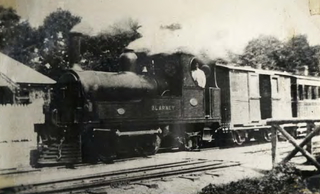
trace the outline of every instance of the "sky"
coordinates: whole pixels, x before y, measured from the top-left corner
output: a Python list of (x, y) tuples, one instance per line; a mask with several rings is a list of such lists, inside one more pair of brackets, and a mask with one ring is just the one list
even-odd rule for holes
[[(315, 45), (320, 44), (320, 20), (319, 15), (311, 16), (309, 10), (309, 0), (303, 0), (196, 0), (160, 0), (162, 1), (151, 0), (57, 0), (52, 1), (46, 0), (16, 0), (17, 11), (23, 18), (29, 20), (33, 26), (41, 25), (44, 17), (59, 7), (70, 11), (74, 14), (82, 17), (82, 23), (76, 27), (76, 31), (93, 35), (105, 30), (111, 25), (124, 19), (131, 18), (138, 21), (141, 25), (140, 32), (144, 37), (130, 44), (129, 47), (135, 50), (149, 50), (150, 54), (165, 53), (169, 53), (179, 51), (185, 51), (197, 55), (203, 54), (207, 55), (211, 58), (225, 58), (230, 52), (240, 54), (249, 41), (262, 35), (269, 35), (285, 41), (294, 36), (302, 34), (307, 36), (311, 45)], [(181, 29), (175, 31), (163, 30), (160, 26), (175, 24), (180, 24)], [(316, 4), (315, 11), (317, 11), (319, 5)]]

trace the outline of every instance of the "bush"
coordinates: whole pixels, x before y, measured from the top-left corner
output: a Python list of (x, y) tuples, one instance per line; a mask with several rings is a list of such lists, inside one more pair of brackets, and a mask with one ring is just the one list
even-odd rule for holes
[(211, 184), (202, 189), (201, 194), (245, 194), (249, 193), (260, 194), (275, 194), (279, 193), (284, 194), (302, 194), (311, 193), (306, 187), (301, 177), (300, 171), (294, 167), (294, 165), (290, 164), (279, 164), (278, 166), (261, 178), (248, 178), (227, 184), (222, 185), (218, 185)]

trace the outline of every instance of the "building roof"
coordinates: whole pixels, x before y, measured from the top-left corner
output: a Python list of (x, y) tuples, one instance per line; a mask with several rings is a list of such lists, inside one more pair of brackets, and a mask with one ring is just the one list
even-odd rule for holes
[(227, 65), (221, 64), (216, 64), (216, 66), (223, 67), (228, 69), (237, 70), (245, 71), (259, 73), (259, 74), (274, 75), (290, 76), (294, 76), (293, 74), (286, 72), (279, 71), (275, 70), (271, 70), (257, 69), (253, 68), (249, 66), (236, 66), (232, 64)]
[(5, 87), (9, 86), (9, 83), (2, 78), (0, 74), (0, 87), (7, 86)]
[(40, 84), (53, 84), (56, 82), (55, 81), (48, 77), (21, 63), (0, 52), (0, 76), (4, 76), (11, 81), (15, 83), (21, 83)]

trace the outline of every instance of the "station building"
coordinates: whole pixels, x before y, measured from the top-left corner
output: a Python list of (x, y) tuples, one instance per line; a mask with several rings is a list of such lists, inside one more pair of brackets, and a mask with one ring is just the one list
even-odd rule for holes
[(0, 52), (0, 104), (31, 104), (34, 100), (42, 98), (45, 102), (50, 100), (50, 90), (55, 82), (55, 81), (48, 77), (19, 62)]

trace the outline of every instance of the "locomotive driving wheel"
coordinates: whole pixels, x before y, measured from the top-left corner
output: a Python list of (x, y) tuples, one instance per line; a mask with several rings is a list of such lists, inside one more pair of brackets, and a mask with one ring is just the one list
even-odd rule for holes
[(92, 150), (95, 154), (98, 160), (99, 160), (106, 163), (112, 163), (112, 162), (116, 155), (114, 148), (114, 139), (110, 133), (100, 132), (95, 132), (92, 138), (93, 145), (93, 150)]
[(243, 131), (232, 131), (232, 139), (235, 144), (239, 146), (240, 146), (246, 141), (245, 132)]
[(153, 155), (157, 153), (160, 147), (161, 143), (161, 137), (160, 139), (159, 135), (153, 135), (150, 137), (147, 138), (151, 138), (147, 140), (143, 146), (143, 150), (146, 155)]

